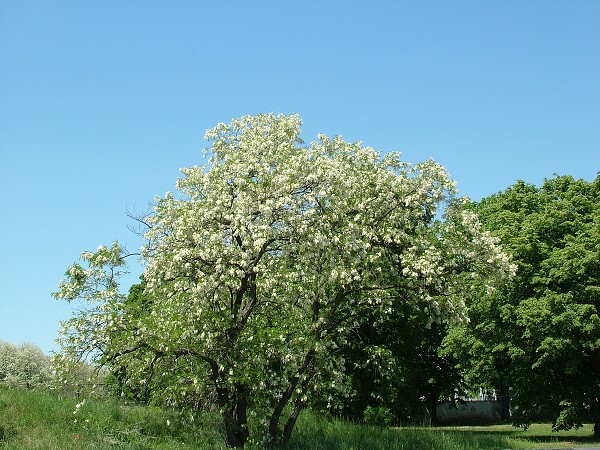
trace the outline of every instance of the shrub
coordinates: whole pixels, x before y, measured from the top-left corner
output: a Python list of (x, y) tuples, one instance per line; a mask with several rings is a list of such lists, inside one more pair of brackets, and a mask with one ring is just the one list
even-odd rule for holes
[(379, 406), (375, 407), (367, 406), (363, 413), (364, 422), (368, 425), (372, 425), (386, 427), (391, 425), (394, 421), (394, 416), (392, 412), (387, 407)]

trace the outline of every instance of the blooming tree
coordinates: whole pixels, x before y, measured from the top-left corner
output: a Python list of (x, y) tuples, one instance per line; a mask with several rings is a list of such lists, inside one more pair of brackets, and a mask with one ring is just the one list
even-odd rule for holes
[(5, 385), (15, 388), (25, 388), (30, 389), (47, 387), (50, 383), (52, 377), (50, 367), (51, 361), (49, 357), (45, 355), (41, 349), (34, 344), (24, 343), (19, 346), (6, 342), (0, 341), (0, 385)]
[(298, 416), (316, 388), (337, 386), (344, 362), (335, 349), (353, 327), (359, 326), (365, 310), (391, 315), (394, 300), (405, 298), (426, 303), (431, 319), (465, 320), (465, 302), (474, 285), (492, 286), (513, 268), (492, 237), (481, 230), (476, 217), (455, 194), (455, 185), (443, 168), (431, 160), (412, 166), (393, 152), (383, 156), (359, 144), (319, 134), (318, 141), (305, 146), (299, 138), (301, 122), (298, 116), (270, 115), (246, 116), (208, 130), (205, 137), (211, 144), (207, 165), (181, 169), (184, 176), (176, 183), (180, 194), (157, 199), (152, 214), (146, 219), (148, 244), (143, 250), (147, 301), (141, 309), (127, 304), (116, 283), (124, 264), (123, 251), (118, 244), (81, 255), (87, 267), (77, 264), (69, 268), (55, 297), (87, 300), (88, 307), (63, 325), (61, 364), (66, 368), (84, 355), (101, 363), (125, 368), (131, 383), (147, 386), (154, 396), (179, 402), (195, 394), (211, 392), (223, 415), (228, 446), (242, 446), (251, 437), (253, 441), (288, 442)]

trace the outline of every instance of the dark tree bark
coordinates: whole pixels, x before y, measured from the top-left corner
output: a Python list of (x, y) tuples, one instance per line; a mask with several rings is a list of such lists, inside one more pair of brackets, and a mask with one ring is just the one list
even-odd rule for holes
[[(292, 397), (295, 390), (303, 374), (305, 374), (311, 365), (316, 353), (314, 349), (310, 349), (305, 356), (303, 363), (299, 368), (296, 375), (290, 381), (288, 387), (281, 398), (276, 405), (270, 419), (269, 430), (269, 434), (273, 442), (276, 442), (279, 432), (279, 422), (284, 409)], [(295, 421), (295, 418), (291, 425), (289, 433), (291, 434)], [(304, 388), (304, 384), (311, 378), (307, 376), (302, 384)], [(297, 414), (299, 415), (301, 408)]]
[(501, 383), (499, 387), (499, 397), (501, 404), (501, 420), (505, 422), (510, 421), (510, 403), (509, 390), (505, 383)]
[(437, 398), (433, 397), (429, 397), (427, 398), (427, 402), (430, 412), (430, 416), (431, 426), (438, 426), (439, 424), (439, 419), (437, 413), (437, 407), (438, 403)]
[(224, 416), (224, 423), (226, 435), (226, 442), (229, 447), (238, 448), (243, 448), (249, 436), (249, 431), (247, 421), (247, 410), (246, 387), (241, 385), (235, 385), (233, 393), (230, 395), (226, 390), (222, 389), (217, 393), (220, 406), (226, 408)]
[(284, 447), (288, 445), (296, 422), (299, 416), (305, 405), (305, 403), (299, 399), (296, 402), (292, 413), (288, 419), (284, 429), (282, 440), (282, 444)]

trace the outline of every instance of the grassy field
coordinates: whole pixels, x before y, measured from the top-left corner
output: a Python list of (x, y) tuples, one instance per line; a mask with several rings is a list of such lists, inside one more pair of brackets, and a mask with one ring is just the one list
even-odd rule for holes
[[(91, 401), (80, 407), (78, 413), (74, 414), (78, 400), (50, 393), (8, 390), (0, 387), (0, 449), (38, 449), (42, 450), (91, 449), (224, 449), (219, 415), (207, 413), (196, 418), (193, 425), (183, 424), (177, 414), (152, 407), (124, 407), (112, 401)], [(546, 448), (570, 448), (580, 446), (600, 446), (600, 442), (591, 440), (591, 426), (568, 432), (552, 433), (549, 425), (535, 425), (525, 432), (506, 425), (488, 427), (402, 428), (385, 429), (349, 423), (308, 412), (300, 419), (289, 449), (338, 449), (342, 450), (395, 449), (438, 449), (443, 450)]]

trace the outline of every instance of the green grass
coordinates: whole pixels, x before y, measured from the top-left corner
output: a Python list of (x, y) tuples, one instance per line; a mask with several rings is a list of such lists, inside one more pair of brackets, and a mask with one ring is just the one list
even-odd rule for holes
[(224, 448), (219, 416), (215, 414), (204, 414), (196, 420), (193, 426), (183, 424), (181, 419), (177, 414), (153, 407), (123, 407), (113, 401), (88, 401), (74, 414), (77, 399), (46, 392), (19, 391), (0, 388), (0, 449), (38, 449), (42, 450), (87, 449), (213, 449)]
[[(45, 450), (82, 449), (225, 449), (220, 417), (214, 413), (204, 413), (197, 416), (192, 424), (184, 423), (176, 413), (152, 407), (125, 407), (113, 401), (89, 401), (74, 414), (77, 399), (59, 395), (55, 393), (11, 390), (0, 387), (0, 449), (41, 449)], [(426, 449), (455, 450), (477, 449), (570, 448), (581, 446), (600, 446), (600, 441), (593, 441), (591, 426), (566, 432), (554, 433), (549, 425), (534, 425), (525, 431), (510, 426), (422, 428), (417, 427), (381, 428), (356, 424), (323, 416), (307, 411), (299, 420), (289, 450), (312, 450)]]

